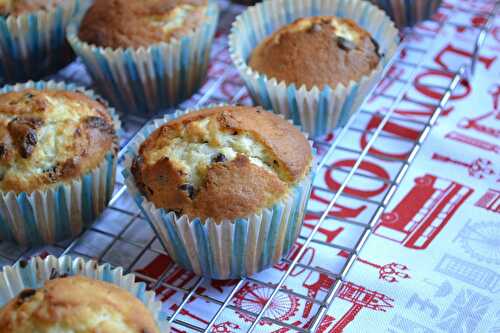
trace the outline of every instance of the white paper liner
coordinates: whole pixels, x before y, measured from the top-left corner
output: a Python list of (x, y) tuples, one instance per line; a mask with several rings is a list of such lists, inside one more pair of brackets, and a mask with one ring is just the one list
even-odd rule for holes
[[(114, 189), (116, 166), (116, 154), (115, 150), (110, 150), (101, 164), (89, 172), (70, 182), (57, 184), (50, 188), (34, 191), (30, 193), (0, 192), (0, 241), (13, 241), (23, 245), (32, 246), (46, 244), (52, 244), (65, 239), (76, 236), (87, 226), (91, 224), (100, 214), (105, 209)], [(0, 94), (11, 91), (20, 91), (28, 88), (79, 91), (93, 99), (100, 99), (91, 91), (72, 84), (58, 83), (54, 81), (39, 81), (0, 88)], [(116, 133), (120, 128), (120, 120), (112, 108), (107, 109), (113, 119)]]
[(99, 265), (95, 260), (85, 260), (79, 257), (73, 258), (69, 256), (63, 256), (59, 258), (52, 256), (44, 258), (37, 256), (26, 261), (22, 261), (14, 266), (4, 266), (0, 276), (0, 308), (19, 294), (23, 289), (37, 289), (43, 287), (46, 281), (56, 275), (80, 275), (114, 284), (123, 289), (129, 292), (143, 303), (148, 309), (157, 323), (162, 333), (169, 333), (169, 327), (165, 320), (162, 320), (160, 313), (161, 309), (161, 302), (156, 300), (155, 292), (145, 290), (146, 285), (142, 282), (136, 283), (134, 274), (130, 274), (124, 275), (122, 267), (112, 268), (109, 264)]
[[(387, 15), (375, 6), (365, 1), (354, 0), (267, 0), (248, 9), (236, 18), (233, 24), (229, 38), (229, 49), (232, 60), (256, 103), (283, 115), (301, 127), (313, 137), (321, 136), (346, 123), (351, 115), (357, 110), (373, 86), (379, 81), (386, 65), (393, 56), (397, 48), (399, 40), (398, 31)], [(314, 87), (308, 90), (305, 85), (298, 87), (293, 84), (287, 84), (257, 73), (248, 66), (247, 60), (254, 48), (265, 38), (281, 27), (293, 22), (295, 19), (318, 15), (331, 15), (350, 18), (370, 33), (377, 42), (383, 55), (378, 66), (367, 76), (362, 77), (358, 82), (351, 81), (347, 87), (341, 84), (335, 87), (325, 86), (324, 88)]]
[(104, 95), (120, 112), (129, 113), (154, 113), (163, 108), (176, 105), (194, 94), (204, 81), (208, 66), (211, 47), (217, 24), (219, 11), (216, 1), (210, 0), (207, 12), (207, 20), (191, 33), (178, 40), (174, 40), (168, 43), (158, 43), (145, 48), (122, 48), (116, 49), (99, 47), (86, 43), (78, 38), (79, 22), (75, 22), (69, 26), (67, 32), (68, 40), (77, 55), (81, 57), (93, 79), (98, 91)]
[(123, 175), (128, 190), (152, 226), (168, 254), (180, 265), (201, 275), (216, 279), (238, 278), (251, 275), (271, 266), (287, 255), (298, 236), (303, 220), (307, 201), (309, 197), (313, 175), (313, 171), (291, 190), (288, 196), (277, 203), (271, 208), (245, 218), (234, 220), (227, 220), (217, 223), (211, 219), (202, 222), (198, 218), (190, 220), (186, 215), (177, 218), (175, 213), (156, 208), (154, 204), (145, 198), (135, 184), (134, 178), (130, 168), (141, 144), (154, 130), (171, 120), (179, 117), (184, 114), (196, 110), (187, 110), (174, 113), (157, 120), (139, 132), (131, 141), (125, 158)]
[(49, 10), (42, 10), (4, 18), (0, 16), (0, 84), (24, 81), (28, 79), (37, 79), (64, 66), (72, 59), (73, 55), (65, 37), (65, 30), (70, 21), (77, 16), (83, 6), (83, 0), (66, 0), (63, 5), (58, 5)]
[(416, 0), (412, 1), (404, 0), (370, 0), (370, 1), (386, 11), (386, 12), (396, 24), (400, 28), (407, 27), (411, 27), (421, 21), (429, 19), (437, 11), (443, 0)]

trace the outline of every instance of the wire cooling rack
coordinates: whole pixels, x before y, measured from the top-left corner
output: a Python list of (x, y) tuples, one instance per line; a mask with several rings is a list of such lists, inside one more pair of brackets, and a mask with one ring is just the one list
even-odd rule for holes
[[(318, 173), (327, 168), (333, 168), (326, 164), (334, 154), (350, 154), (355, 161), (350, 167), (336, 167), (335, 171), (344, 176), (335, 191), (325, 188), (315, 188), (329, 194), (330, 198), (322, 211), (311, 210), (307, 213), (318, 218), (310, 233), (302, 232), (299, 241), (300, 245), (292, 255), (283, 259), (281, 274), (273, 283), (266, 282), (260, 277), (249, 277), (226, 285), (232, 286), (221, 298), (202, 293), (204, 285), (215, 282), (180, 269), (171, 262), (124, 187), (119, 163), (116, 188), (108, 208), (100, 219), (89, 229), (75, 239), (51, 246), (34, 249), (23, 248), (12, 244), (0, 243), (0, 266), (10, 264), (35, 254), (74, 255), (89, 257), (123, 267), (127, 271), (132, 271), (162, 298), (176, 294), (179, 302), (166, 309), (166, 318), (172, 325), (172, 330), (178, 332), (212, 332), (225, 310), (234, 310), (250, 319), (250, 324), (244, 331), (252, 333), (263, 320), (288, 330), (303, 332), (316, 332), (328, 309), (345, 283), (345, 278), (392, 196), (395, 192), (456, 87), (473, 74), (478, 55), (500, 3), (495, 0), (487, 11), (474, 12), (466, 8), (467, 14), (487, 18), (481, 25), (467, 26), (449, 21), (429, 23), (432, 29), (418, 28), (405, 32), (405, 40), (419, 40), (420, 47), (410, 46), (403, 42), (396, 57), (390, 63), (383, 79), (366, 100), (376, 95), (385, 101), (383, 108), (368, 108), (366, 102), (340, 132), (314, 141), (317, 150), (323, 153), (318, 166)], [(400, 117), (395, 111), (404, 100), (420, 70), (428, 68), (427, 57), (439, 35), (447, 27), (459, 25), (464, 29), (470, 29), (476, 36), (472, 57), (455, 69), (430, 68), (446, 79), (439, 84), (423, 84), (439, 94), (438, 103), (426, 107), (432, 109), (425, 121)], [(249, 97), (227, 55), (226, 44), (229, 24), (244, 7), (223, 2), (223, 13), (212, 56), (209, 81), (192, 99), (180, 105), (181, 108), (205, 105), (209, 103), (249, 103)], [(275, 298), (281, 294), (292, 295), (312, 305), (313, 312), (306, 326), (302, 327), (271, 317), (267, 311)], [(290, 274), (298, 268), (323, 274), (333, 281), (322, 298), (303, 294), (285, 287)], [(316, 236), (325, 221), (332, 218), (344, 223), (362, 227), (362, 231), (353, 246), (346, 246), (321, 240)], [(338, 271), (334, 272), (300, 262), (310, 243), (345, 252), (345, 260)], [(332, 217), (330, 211), (341, 198), (351, 198), (373, 207), (370, 216), (362, 220)], [(268, 289), (267, 297), (256, 311), (249, 310), (234, 302), (234, 298), (249, 282)], [(384, 183), (387, 188), (383, 196), (376, 200), (359, 197), (346, 191), (356, 178), (365, 178)], [(153, 119), (127, 115), (123, 120), (124, 132), (121, 139), (120, 163), (128, 142), (139, 129)], [(212, 305), (216, 310), (211, 312), (210, 320), (188, 321), (184, 315), (188, 311), (194, 298), (200, 298)], [(388, 161), (397, 165), (397, 171), (386, 177), (368, 174), (360, 168), (367, 158), (382, 161)], [(56, 75), (55, 78), (90, 86), (90, 80), (81, 63), (77, 61)], [(403, 142), (410, 149), (408, 154), (400, 158), (381, 155), (374, 149), (380, 141), (386, 144)], [(403, 121), (417, 131), (415, 138), (407, 139), (382, 132), (391, 121)], [(369, 138), (361, 151), (345, 145), (345, 139), (355, 132)], [(154, 272), (138, 269), (145, 257), (151, 258), (157, 256), (165, 259), (152, 266)], [(368, 129), (359, 126), (361, 118), (377, 119), (376, 124)], [(380, 86), (390, 84), (397, 81), (399, 89), (395, 91), (381, 92)], [(460, 14), (461, 8), (450, 9), (449, 17)], [(394, 68), (405, 68), (405, 76), (398, 75)], [(181, 279), (190, 283), (175, 283)]]

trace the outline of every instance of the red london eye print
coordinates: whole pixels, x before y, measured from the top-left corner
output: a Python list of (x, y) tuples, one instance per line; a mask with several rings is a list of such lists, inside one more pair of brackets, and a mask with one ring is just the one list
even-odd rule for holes
[(414, 186), (398, 204), (393, 211), (383, 214), (381, 219), (375, 228), (374, 233), (379, 236), (399, 243), (408, 248), (421, 250), (427, 248), (449, 221), (457, 210), (473, 192), (472, 189), (450, 180), (428, 174), (424, 176), (416, 178)]
[[(273, 289), (253, 283), (247, 283), (236, 295), (234, 299), (234, 305), (238, 308), (237, 312), (238, 316), (246, 322), (253, 322), (255, 317), (245, 312), (238, 309), (242, 309), (257, 314), (261, 311), (266, 303), (269, 299)], [(283, 292), (279, 292), (273, 299), (270, 305), (266, 311), (265, 316), (282, 322), (291, 319), (297, 313), (299, 306), (299, 301), (298, 297)], [(258, 323), (261, 325), (272, 325), (271, 321), (263, 319)]]

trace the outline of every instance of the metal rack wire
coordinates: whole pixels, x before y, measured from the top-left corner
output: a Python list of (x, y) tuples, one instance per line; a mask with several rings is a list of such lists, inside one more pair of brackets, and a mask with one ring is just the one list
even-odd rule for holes
[[(317, 222), (307, 236), (300, 236), (301, 247), (293, 257), (282, 259), (288, 265), (276, 283), (265, 282), (255, 277), (244, 278), (235, 283), (222, 300), (200, 292), (200, 287), (208, 282), (206, 278), (196, 277), (188, 287), (180, 287), (166, 280), (173, 268), (168, 266), (154, 278), (135, 272), (139, 278), (149, 283), (149, 287), (156, 290), (170, 290), (183, 296), (180, 301), (168, 316), (168, 321), (179, 331), (210, 332), (225, 310), (237, 311), (253, 318), (253, 322), (246, 332), (253, 332), (262, 319), (281, 327), (300, 332), (316, 332), (329, 307), (337, 296), (351, 268), (358, 258), (359, 253), (372, 233), (372, 229), (395, 192), (458, 84), (474, 73), (477, 58), (500, 2), (496, 1), (489, 12), (473, 13), (488, 18), (482, 27), (466, 27), (478, 33), (473, 54), (470, 60), (455, 70), (438, 69), (449, 78), (447, 84), (431, 87), (436, 91), (440, 91), (440, 97), (427, 120), (403, 119), (418, 129), (418, 136), (411, 140), (385, 134), (383, 130), (390, 121), (401, 120), (395, 111), (402, 102), (419, 71), (426, 67), (425, 60), (440, 32), (454, 22), (437, 23), (438, 27), (430, 32), (416, 29), (408, 33), (407, 39), (418, 38), (429, 42), (421, 48), (402, 44), (399, 51), (412, 54), (418, 61), (410, 62), (401, 57), (394, 58), (389, 66), (402, 66), (410, 73), (404, 79), (393, 76), (389, 70), (383, 80), (397, 81), (401, 87), (397, 93), (379, 95), (387, 101), (387, 110), (383, 113), (362, 107), (336, 136), (333, 144), (321, 139), (315, 141), (315, 146), (328, 149), (318, 166), (318, 171), (329, 167), (328, 162), (332, 155), (341, 152), (355, 157), (355, 162), (351, 168), (337, 168), (336, 172), (345, 175), (335, 193), (328, 189), (320, 188), (333, 196), (321, 212), (309, 211), (317, 217)], [(40, 251), (57, 255), (68, 254), (93, 257), (100, 261), (109, 261), (113, 264), (122, 266), (131, 272), (146, 252), (165, 254), (151, 230), (148, 237), (134, 237), (135, 228), (146, 228), (147, 224), (125, 190), (121, 177), (118, 177), (116, 188), (108, 208), (101, 220), (79, 237), (71, 241), (40, 249), (26, 249), (0, 243), (0, 265), (15, 262)], [(266, 312), (274, 298), (281, 293), (292, 295), (315, 305), (314, 313), (307, 327), (303, 328), (272, 318)], [(302, 294), (284, 287), (292, 271), (298, 267), (326, 275), (334, 281), (322, 299)], [(325, 242), (315, 237), (326, 219), (342, 220), (342, 222), (362, 227), (363, 231), (353, 246), (346, 246)], [(334, 272), (299, 262), (310, 243), (341, 250), (348, 254), (339, 271)], [(342, 197), (352, 197), (375, 208), (367, 221), (329, 217), (330, 210)], [(246, 283), (253, 283), (271, 289), (269, 296), (258, 312), (251, 312), (232, 303), (234, 297)], [(385, 183), (387, 188), (382, 197), (376, 200), (357, 197), (345, 191), (356, 177), (373, 179)], [(188, 309), (193, 298), (200, 298), (218, 307), (216, 311), (202, 327), (193, 324), (181, 318), (183, 311)], [(237, 103), (247, 90), (241, 86), (230, 101), (214, 98), (216, 92), (233, 71), (229, 66), (210, 86), (203, 89), (204, 93), (197, 97), (196, 105), (202, 105), (209, 101)], [(405, 158), (389, 158), (374, 152), (372, 148), (382, 139), (387, 140), (403, 141), (412, 147)], [(387, 160), (398, 165), (398, 169), (389, 179), (363, 173), (360, 167), (367, 158), (383, 161)], [(122, 140), (123, 148), (119, 155), (120, 159), (126, 148), (126, 144), (136, 131), (146, 124), (150, 119), (129, 116), (124, 120), (126, 132)], [(361, 151), (344, 145), (344, 139), (352, 133), (364, 134), (371, 137)], [(379, 115), (378, 125), (370, 131), (357, 126), (361, 117)], [(128, 248), (130, 255), (117, 261), (110, 253), (116, 254), (123, 246)], [(90, 234), (94, 238), (93, 253), (80, 246), (90, 239)], [(221, 20), (229, 21), (235, 14), (234, 8), (229, 8)]]

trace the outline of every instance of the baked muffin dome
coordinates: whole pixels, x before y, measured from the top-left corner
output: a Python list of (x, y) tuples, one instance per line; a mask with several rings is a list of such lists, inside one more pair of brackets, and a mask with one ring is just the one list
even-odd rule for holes
[(137, 48), (161, 42), (168, 42), (172, 39), (178, 39), (201, 25), (206, 19), (208, 0), (97, 0), (87, 12), (80, 26), (79, 37), (82, 41), (102, 47), (121, 48)]
[(65, 0), (0, 0), (0, 16), (5, 16), (12, 15), (17, 16), (25, 13), (30, 12), (41, 10), (48, 10), (56, 6), (56, 5), (63, 4)]
[(4, 306), (0, 311), (0, 333), (89, 333), (93, 332), (108, 333), (160, 333), (153, 317), (146, 307), (135, 297), (127, 291), (112, 284), (82, 276), (74, 276), (48, 280), (41, 289), (26, 289)]
[(301, 132), (281, 117), (257, 107), (243, 107), (225, 106), (188, 113), (159, 127), (142, 143), (131, 169), (138, 187), (143, 194), (159, 208), (174, 211), (180, 215), (185, 214), (191, 219), (198, 217), (203, 220), (211, 218), (217, 222), (224, 220), (233, 220), (257, 213), (264, 208), (270, 207), (285, 196), (293, 186), (299, 182), (309, 173), (312, 162), (312, 155), (309, 142)]
[(27, 89), (22, 91), (0, 94), (0, 191), (29, 192), (46, 188), (58, 183), (70, 181), (97, 167), (104, 159), (107, 153), (117, 148), (117, 138), (112, 117), (108, 113), (105, 106), (82, 93), (58, 90), (43, 90)]
[(260, 43), (252, 53), (249, 60), (250, 67), (256, 71), (266, 75), (269, 79), (273, 78), (290, 84), (294, 83), (298, 87), (304, 85), (309, 89), (315, 86), (321, 88), (327, 85), (334, 87), (341, 83), (347, 86), (351, 80), (358, 81), (362, 76), (370, 74), (377, 66), (379, 62), (378, 45), (370, 35), (352, 20), (328, 16), (319, 16), (299, 19), (275, 32)]

